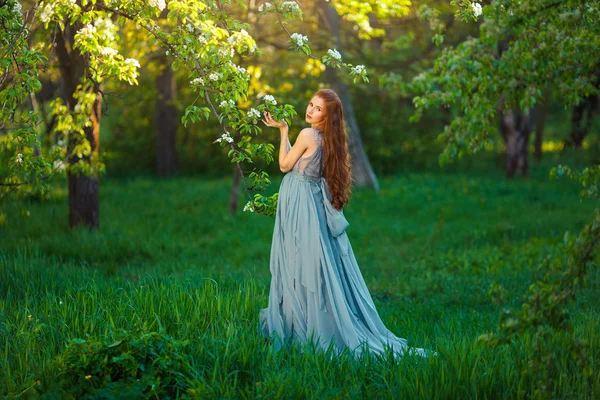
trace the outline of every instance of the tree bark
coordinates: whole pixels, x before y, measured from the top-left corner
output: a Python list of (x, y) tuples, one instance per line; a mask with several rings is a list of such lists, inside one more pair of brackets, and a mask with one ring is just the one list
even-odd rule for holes
[[(69, 168), (68, 175), (69, 217), (69, 224), (72, 229), (79, 225), (84, 225), (91, 229), (99, 229), (99, 178), (95, 173), (91, 176), (85, 176), (80, 173), (73, 173)], [(73, 49), (74, 37), (76, 29), (68, 24), (63, 32), (57, 28), (55, 51), (59, 61), (62, 81), (64, 85), (66, 106), (73, 111), (78, 100), (73, 97), (77, 87), (88, 74), (85, 59), (78, 51)], [(71, 167), (78, 162), (91, 163), (96, 162), (98, 153), (101, 110), (101, 99), (98, 85), (93, 90), (97, 95), (90, 117), (92, 126), (84, 128), (84, 138), (89, 141), (91, 149), (91, 153), (80, 158), (75, 154), (67, 157), (67, 161)], [(78, 132), (69, 132), (67, 139), (67, 154), (70, 155), (73, 149), (83, 138)]]
[(161, 63), (164, 67), (156, 80), (156, 84), (158, 95), (155, 114), (157, 134), (156, 139), (156, 169), (158, 177), (167, 177), (176, 173), (178, 165), (176, 146), (176, 136), (178, 127), (177, 110), (172, 102), (176, 95), (176, 87), (173, 72), (168, 63), (166, 56), (162, 56)]
[(237, 210), (240, 192), (241, 184), (240, 186), (241, 180), (241, 176), (239, 171), (236, 165), (234, 163), (232, 171), (232, 184), (230, 192), (229, 205), (229, 213), (233, 215)]
[[(81, 224), (87, 225), (90, 228), (99, 228), (99, 177), (95, 174), (91, 176), (75, 175), (68, 173), (69, 199), (69, 214), (70, 226), (74, 227)], [(96, 158), (99, 147), (99, 139), (101, 108), (101, 97), (98, 92), (90, 118), (93, 125), (84, 129), (86, 139), (90, 142), (92, 150), (93, 158)], [(78, 159), (74, 156), (68, 159), (71, 166)], [(86, 162), (93, 162), (90, 157), (84, 157)]]
[[(351, 97), (347, 85), (339, 79), (336, 69), (329, 67), (325, 70), (325, 75), (332, 88), (338, 95), (343, 105), (343, 110), (348, 129), (348, 143), (352, 167), (352, 174), (353, 184), (358, 187), (371, 186), (377, 193), (379, 190), (378, 180), (373, 170), (363, 145), (360, 133), (360, 129), (356, 120)], [(321, 8), (324, 21), (334, 40), (336, 49), (343, 54), (343, 48), (341, 39), (340, 18), (334, 7), (329, 3), (324, 0), (320, 0), (319, 4)]]
[(507, 178), (511, 178), (517, 175), (524, 177), (528, 176), (528, 147), (531, 128), (531, 113), (524, 114), (522, 111), (510, 111), (500, 112), (501, 121), (500, 126), (505, 145), (505, 172)]
[(567, 140), (565, 144), (570, 147), (581, 148), (583, 141), (590, 129), (593, 118), (594, 111), (598, 102), (598, 97), (593, 95), (583, 99), (580, 103), (576, 105), (572, 108), (571, 123), (571, 130), (569, 139)]
[(535, 112), (536, 126), (535, 130), (534, 147), (534, 158), (539, 161), (542, 157), (543, 153), (542, 151), (543, 137), (545, 126), (547, 110), (547, 100), (544, 100), (537, 105)]

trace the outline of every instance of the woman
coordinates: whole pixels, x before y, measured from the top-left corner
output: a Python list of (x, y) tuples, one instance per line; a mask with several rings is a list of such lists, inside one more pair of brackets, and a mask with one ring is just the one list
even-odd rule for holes
[(334, 91), (325, 88), (314, 95), (307, 106), (305, 120), (312, 126), (301, 131), (293, 147), (289, 144), (287, 123), (275, 120), (266, 112), (263, 121), (267, 126), (280, 128), (281, 137), (279, 159), (280, 171), (287, 172), (280, 185), (270, 258), (271, 282), (268, 307), (260, 311), (261, 330), (266, 337), (273, 337), (275, 350), (294, 344), (312, 342), (325, 350), (331, 345), (338, 353), (347, 348), (357, 357), (366, 347), (377, 353), (384, 353), (384, 346), (393, 348), (395, 354), (402, 355), (407, 349), (426, 356), (424, 349), (408, 348), (406, 340), (397, 337), (385, 327), (380, 318), (361, 274), (345, 231), (349, 224), (343, 214), (342, 208), (348, 202), (351, 182), (349, 155), (341, 101)]

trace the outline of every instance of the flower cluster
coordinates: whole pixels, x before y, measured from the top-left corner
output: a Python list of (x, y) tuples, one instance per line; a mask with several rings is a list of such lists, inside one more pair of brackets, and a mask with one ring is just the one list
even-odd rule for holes
[(12, 12), (17, 14), (20, 16), (22, 16), (22, 6), (20, 1), (15, 1), (12, 8)]
[(477, 17), (481, 15), (482, 13), (482, 7), (480, 3), (472, 3), (472, 9), (475, 17)]
[(305, 36), (301, 34), (297, 33), (293, 33), (291, 36), (292, 41), (296, 43), (299, 47), (302, 47), (305, 42), (308, 42), (308, 38)]
[(203, 78), (199, 77), (189, 82), (193, 85), (205, 85), (205, 82)]
[(241, 29), (240, 32), (236, 32), (229, 37), (228, 38), (227, 40), (229, 44), (237, 43), (239, 41), (249, 36), (248, 32), (244, 29)]
[(234, 141), (228, 133), (225, 133), (219, 138), (215, 140), (220, 143), (224, 140), (228, 142), (228, 143), (232, 143)]
[(17, 163), (21, 164), (23, 160), (22, 155), (22, 153), (18, 153), (15, 160)]
[(137, 59), (133, 58), (128, 58), (124, 60), (124, 62), (125, 64), (135, 66), (133, 67), (139, 68), (141, 67)]
[(245, 212), (249, 211), (250, 212), (254, 212), (254, 208), (252, 204), (252, 201), (248, 201), (248, 202), (244, 207), (243, 211)]
[(227, 100), (229, 101), (222, 101), (219, 106), (221, 108), (229, 107), (233, 107), (235, 106), (235, 102), (231, 99)]
[(42, 9), (41, 7), (40, 18), (43, 23), (51, 22), (50, 21), (55, 13), (55, 11), (52, 3), (47, 3)]
[(292, 12), (300, 8), (297, 2), (293, 1), (285, 1), (281, 3), (280, 8), (280, 9), (284, 11), (286, 10)]
[(271, 3), (267, 2), (264, 2), (266, 3), (260, 5), (258, 9), (259, 12), (263, 12), (263, 11), (268, 9), (272, 7)]
[(364, 65), (358, 65), (354, 67), (352, 67), (352, 71), (355, 73), (360, 75), (361, 74), (366, 71)]
[(229, 65), (234, 68), (238, 74), (243, 76), (246, 80), (250, 79), (250, 75), (247, 72), (246, 68), (240, 66), (234, 63), (230, 60), (229, 61)]
[(329, 49), (327, 53), (329, 56), (339, 61), (341, 61), (341, 54), (335, 49)]
[(222, 76), (223, 75), (217, 72), (214, 72), (209, 75), (209, 79), (215, 81), (219, 80)]
[(165, 9), (166, 5), (166, 4), (165, 0), (149, 0), (149, 2), (148, 2), (151, 7), (155, 7), (162, 11)]
[(86, 38), (88, 39), (93, 38), (93, 37), (96, 32), (96, 27), (88, 23), (82, 28), (77, 32), (82, 38)]
[(275, 96), (269, 95), (265, 95), (263, 98), (263, 100), (267, 103), (269, 103), (276, 106), (277, 102), (274, 97)]
[(251, 109), (247, 114), (248, 117), (252, 118), (252, 117), (256, 118), (260, 118), (261, 116), (260, 112), (254, 108), (251, 108)]
[(278, 103), (272, 95), (265, 95), (263, 98), (263, 100), (267, 103), (271, 103), (269, 104), (275, 105)]
[(235, 53), (234, 49), (232, 48), (231, 48), (228, 50), (224, 48), (220, 48), (219, 50), (218, 48), (218, 53), (221, 57), (225, 57), (229, 56), (230, 57), (234, 57)]
[(111, 41), (115, 40), (115, 35), (117, 30), (112, 20), (108, 18), (103, 18), (101, 17), (95, 20), (94, 25), (97, 29), (98, 34), (101, 39)]
[(101, 54), (105, 56), (114, 56), (118, 54), (118, 52), (116, 49), (109, 47), (101, 47)]
[[(65, 169), (65, 162), (61, 160), (55, 160), (53, 163), (53, 169), (57, 171), (64, 171)], [(59, 303), (62, 304), (62, 301)]]

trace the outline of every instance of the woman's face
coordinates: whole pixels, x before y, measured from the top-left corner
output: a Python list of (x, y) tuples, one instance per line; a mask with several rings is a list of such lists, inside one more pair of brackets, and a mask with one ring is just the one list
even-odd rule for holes
[(314, 96), (310, 101), (307, 107), (305, 118), (306, 122), (307, 122), (313, 125), (319, 125), (324, 121), (325, 117), (325, 104), (324, 100), (317, 96)]

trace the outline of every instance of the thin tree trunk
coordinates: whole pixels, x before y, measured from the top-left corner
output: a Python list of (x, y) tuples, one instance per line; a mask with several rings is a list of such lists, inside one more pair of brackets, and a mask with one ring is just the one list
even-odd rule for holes
[(536, 122), (534, 145), (534, 156), (537, 161), (541, 160), (543, 154), (542, 149), (543, 139), (543, 135), (545, 127), (546, 118), (547, 110), (547, 100), (543, 100), (542, 102), (538, 103), (535, 114)]
[[(72, 229), (81, 224), (85, 225), (91, 229), (99, 229), (99, 179), (95, 171), (92, 176), (85, 176), (79, 172), (73, 173), (69, 168), (68, 175), (69, 215), (69, 224)], [(64, 84), (66, 105), (70, 110), (74, 110), (77, 100), (73, 97), (77, 86), (81, 83), (86, 71), (86, 64), (84, 59), (78, 51), (73, 49), (73, 39), (75, 31), (72, 26), (67, 26), (64, 31), (57, 30), (55, 50), (59, 60), (61, 75)], [(72, 166), (80, 162), (93, 164), (97, 159), (99, 144), (99, 139), (101, 108), (101, 98), (97, 86), (94, 90), (97, 96), (90, 117), (92, 126), (84, 128), (84, 137), (90, 142), (91, 154), (80, 157), (76, 154), (67, 158), (67, 162)], [(73, 148), (82, 140), (79, 132), (69, 132), (67, 139), (67, 153), (71, 154)]]
[(528, 147), (531, 128), (531, 113), (524, 114), (520, 111), (511, 111), (501, 112), (501, 131), (505, 144), (505, 172), (507, 178), (511, 178), (517, 175), (525, 177), (528, 176)]
[(572, 108), (571, 123), (571, 131), (569, 139), (566, 141), (566, 145), (571, 147), (580, 148), (591, 127), (593, 116), (598, 100), (597, 96), (592, 95), (583, 99), (580, 103), (576, 105)]
[[(353, 184), (359, 187), (371, 186), (377, 192), (379, 188), (378, 180), (373, 170), (363, 145), (358, 124), (355, 115), (350, 94), (347, 85), (338, 78), (337, 70), (329, 67), (325, 72), (326, 77), (333, 89), (338, 95), (343, 105), (343, 110), (348, 129), (348, 143), (351, 160)], [(320, 0), (320, 6), (323, 13), (323, 18), (334, 40), (336, 49), (343, 54), (343, 48), (341, 39), (340, 18), (335, 9), (332, 5), (324, 0)]]
[(178, 127), (177, 110), (172, 102), (176, 95), (176, 88), (172, 70), (168, 64), (166, 57), (162, 56), (162, 64), (164, 68), (156, 80), (158, 95), (155, 114), (156, 120), (156, 168), (158, 177), (166, 177), (175, 174), (178, 165), (176, 146), (176, 136)]
[(230, 192), (229, 205), (229, 213), (233, 215), (236, 211), (238, 206), (240, 192), (241, 184), (240, 186), (241, 180), (241, 176), (236, 164), (234, 164), (232, 172), (232, 184)]

